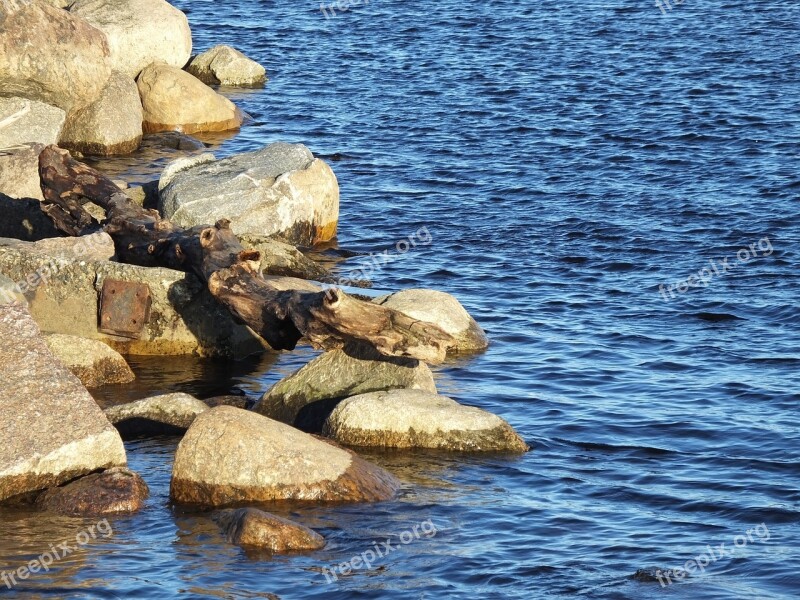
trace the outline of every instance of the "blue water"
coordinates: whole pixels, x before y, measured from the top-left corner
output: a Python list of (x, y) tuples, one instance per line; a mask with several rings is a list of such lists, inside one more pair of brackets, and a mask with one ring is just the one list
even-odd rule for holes
[[(800, 210), (800, 4), (759, 0), (686, 0), (664, 14), (649, 0), (492, 0), (471, 3), (373, 0), (327, 19), (313, 2), (179, 0), (176, 4), (188, 13), (197, 50), (229, 42), (266, 66), (271, 80), (262, 91), (225, 90), (253, 119), (238, 135), (214, 143), (218, 155), (254, 149), (277, 140), (304, 142), (333, 166), (341, 185), (340, 247), (378, 253), (426, 226), (433, 237), (371, 277), (376, 288), (431, 287), (454, 293), (488, 331), (493, 344), (487, 353), (436, 368), (440, 392), (504, 416), (534, 448), (523, 457), (445, 455), (433, 453), (366, 453), (404, 481), (398, 500), (374, 505), (308, 508), (281, 512), (318, 530), (329, 542), (324, 550), (307, 555), (269, 558), (228, 546), (208, 518), (169, 506), (168, 485), (175, 438), (128, 443), (129, 461), (149, 482), (153, 497), (139, 515), (113, 520), (114, 536), (94, 541), (50, 572), (24, 582), (19, 598), (443, 598), (772, 599), (800, 597), (800, 307)], [(134, 361), (141, 375), (137, 393), (174, 388), (217, 394), (235, 387), (255, 396), (313, 356), (303, 351), (235, 366)], [(47, 520), (25, 512), (6, 515), (0, 524), (0, 564), (17, 566), (46, 550), (49, 542), (71, 538), (84, 522)], [(433, 537), (416, 539), (366, 568), (328, 584), (323, 572), (429, 519), (438, 529)], [(631, 577), (640, 569), (682, 567), (695, 558), (709, 565), (668, 586)], [(707, 266), (703, 284), (681, 292), (678, 284)], [(339, 267), (343, 273), (359, 263), (355, 258)]]

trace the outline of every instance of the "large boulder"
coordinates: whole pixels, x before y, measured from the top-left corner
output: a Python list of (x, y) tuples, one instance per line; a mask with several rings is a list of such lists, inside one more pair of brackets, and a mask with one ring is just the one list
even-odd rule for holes
[[(17, 290), (26, 296), (35, 319), (44, 332), (69, 334), (102, 341), (124, 355), (171, 355), (190, 354), (236, 358), (265, 350), (264, 342), (243, 325), (236, 323), (231, 314), (212, 297), (207, 287), (195, 275), (162, 268), (141, 267), (87, 257), (91, 250), (85, 238), (61, 238), (68, 246), (72, 244), (71, 254), (56, 256), (19, 245), (0, 246), (0, 273), (17, 283)], [(147, 285), (152, 300), (149, 316), (137, 338), (126, 338), (103, 333), (98, 330), (100, 294), (107, 279)]]
[(124, 467), (115, 467), (99, 473), (88, 475), (63, 486), (46, 491), (37, 498), (36, 503), (40, 509), (65, 515), (79, 517), (92, 517), (108, 515), (131, 514), (141, 509), (149, 494), (149, 488), (140, 475)]
[(43, 2), (24, 2), (19, 0), (5, 1), (5, 11), (0, 10), (0, 95), (25, 97), (59, 107), (68, 113), (91, 103), (98, 98), (111, 73), (108, 43), (105, 34), (69, 12)]
[(493, 414), (478, 408), (464, 406), (447, 397), (418, 390), (392, 390), (359, 395), (346, 399), (336, 407), (324, 425), (322, 433), (345, 445), (402, 448), (428, 448), (454, 451), (475, 452), (524, 452), (530, 449), (506, 421)]
[(8, 342), (0, 345), (0, 429), (2, 436), (0, 447), (0, 501), (62, 484), (77, 477), (110, 467), (127, 465), (125, 451), (121, 438), (92, 397), (76, 378), (51, 354), (36, 324), (25, 307), (19, 304), (0, 304), (0, 338)]
[(254, 508), (220, 510), (214, 517), (231, 543), (247, 548), (255, 548), (277, 554), (293, 552), (316, 550), (325, 546), (324, 538), (312, 530), (297, 523)]
[(279, 501), (354, 502), (387, 500), (394, 496), (399, 484), (391, 474), (349, 452), (278, 422), (254, 413), (227, 406), (220, 406), (199, 414), (180, 443), (176, 453), (171, 482), (171, 497), (175, 502), (206, 506), (222, 506), (237, 503)]
[(129, 383), (135, 379), (135, 375), (123, 357), (117, 352), (102, 342), (70, 335), (58, 334), (49, 334), (45, 339), (52, 353), (75, 375), (79, 378), (84, 386), (88, 388), (94, 388), (109, 384), (116, 384)]
[(137, 86), (133, 79), (122, 73), (114, 71), (99, 98), (90, 105), (71, 114), (60, 138), (60, 146), (86, 154), (104, 156), (130, 153), (137, 149), (142, 138), (142, 128), (143, 112)]
[(155, 62), (160, 62), (181, 69), (190, 58), (192, 46), (191, 33), (186, 15), (164, 0), (79, 0), (70, 6), (70, 12), (84, 19), (107, 36), (110, 50), (112, 68), (134, 79), (145, 67)]
[(252, 86), (264, 83), (266, 79), (266, 73), (265, 68), (247, 57), (236, 49), (226, 45), (217, 45), (193, 58), (185, 69), (206, 84), (218, 84), (236, 86)]
[(307, 431), (319, 432), (327, 417), (340, 401), (350, 396), (389, 389), (413, 389), (437, 393), (432, 373), (426, 364), (413, 359), (383, 357), (376, 353), (354, 355), (353, 351), (333, 350), (324, 353), (291, 375), (274, 384), (261, 398), (254, 408), (259, 413)]
[(448, 350), (452, 353), (481, 351), (487, 348), (489, 344), (487, 336), (483, 330), (464, 308), (455, 297), (447, 293), (428, 289), (408, 289), (375, 299), (375, 303), (391, 308), (418, 320), (434, 324), (438, 326), (456, 339), (456, 344)]
[(311, 245), (332, 239), (336, 233), (339, 211), (339, 187), (334, 173), (324, 161), (315, 158), (304, 144), (272, 143), (261, 150), (236, 155), (218, 161), (208, 157), (191, 163), (182, 163), (179, 169), (167, 169), (159, 184), (162, 210), (166, 217), (183, 226), (213, 223), (222, 218), (230, 219), (233, 232), (237, 234), (278, 235), (294, 245)]
[(240, 127), (243, 121), (243, 114), (230, 100), (219, 94), (190, 74), (178, 68), (162, 64), (151, 64), (138, 75), (137, 84), (143, 108), (143, 131), (149, 133), (174, 130), (186, 133), (224, 131)]
[(160, 434), (181, 434), (189, 428), (199, 414), (209, 409), (208, 405), (188, 394), (182, 393), (170, 393), (147, 398), (126, 404), (113, 406), (105, 409), (105, 413), (110, 422), (119, 430), (124, 439), (142, 436)]
[[(34, 198), (38, 200), (43, 200), (38, 171), (38, 156), (44, 147), (42, 144), (28, 143), (0, 149), (0, 193), (12, 198)], [(5, 209), (3, 213), (3, 222), (7, 224), (11, 215)], [(4, 225), (0, 224), (0, 236), (8, 237), (8, 232), (3, 230)], [(44, 216), (37, 203), (36, 208)]]
[(6, 148), (32, 142), (47, 145), (57, 143), (63, 128), (66, 117), (65, 111), (58, 107), (34, 100), (17, 97), (0, 97), (0, 148)]

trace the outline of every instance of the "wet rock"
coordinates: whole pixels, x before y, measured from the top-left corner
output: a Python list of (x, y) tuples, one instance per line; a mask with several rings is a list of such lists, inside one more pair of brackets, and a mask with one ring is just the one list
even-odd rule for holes
[(208, 405), (188, 394), (182, 393), (172, 393), (147, 398), (127, 404), (109, 407), (104, 412), (111, 423), (115, 425), (124, 439), (150, 435), (181, 435), (189, 428), (199, 414), (209, 409)]
[(65, 111), (60, 108), (38, 101), (19, 97), (0, 97), (0, 148), (6, 148), (28, 143), (37, 143), (45, 145), (57, 143), (65, 123), (66, 115)]
[(214, 517), (231, 543), (247, 548), (256, 548), (277, 554), (316, 550), (324, 547), (325, 542), (323, 537), (310, 529), (294, 522), (254, 508), (242, 508), (219, 511)]
[(408, 289), (390, 295), (375, 299), (374, 302), (403, 313), (416, 319), (437, 325), (456, 339), (457, 343), (448, 352), (472, 352), (486, 349), (489, 345), (488, 338), (483, 330), (458, 301), (454, 296), (443, 292), (426, 289)]
[(70, 12), (84, 19), (105, 34), (108, 39), (112, 67), (133, 79), (146, 67), (156, 61), (181, 69), (190, 58), (192, 46), (191, 33), (186, 15), (179, 10), (163, 0), (79, 0), (70, 6)]
[(447, 397), (418, 390), (392, 390), (359, 395), (346, 399), (335, 408), (324, 425), (323, 434), (345, 445), (402, 448), (425, 448), (469, 452), (524, 452), (530, 449), (507, 422), (493, 414), (478, 408), (464, 406)]
[(293, 374), (272, 386), (262, 397), (254, 408), (256, 412), (307, 431), (319, 432), (323, 424), (337, 404), (345, 398), (370, 392), (392, 389), (409, 389), (422, 390), (435, 394), (436, 388), (432, 373), (426, 364), (413, 359), (391, 358), (364, 351), (342, 350), (331, 350), (317, 357)]
[(135, 379), (135, 375), (121, 355), (100, 341), (87, 339), (75, 336), (59, 334), (49, 334), (45, 339), (51, 351), (70, 371), (80, 379), (82, 384), (88, 388), (94, 388), (109, 384), (118, 384), (131, 382)]
[(143, 138), (142, 148), (167, 148), (175, 150), (188, 151), (203, 151), (207, 148), (203, 142), (191, 136), (175, 131), (165, 131), (167, 132), (152, 133)]
[(247, 249), (258, 250), (261, 254), (260, 267), (262, 273), (275, 276), (294, 277), (308, 280), (323, 281), (333, 281), (331, 274), (320, 264), (308, 258), (294, 246), (273, 238), (251, 234), (243, 234), (238, 237), (243, 246)]
[(98, 470), (126, 464), (125, 450), (121, 438), (84, 387), (51, 353), (36, 324), (25, 307), (18, 304), (0, 305), (0, 338), (7, 341), (0, 348), (0, 429), (2, 436), (0, 447), (0, 501), (23, 494), (55, 486)]
[(394, 496), (399, 484), (391, 474), (353, 454), (278, 422), (254, 413), (226, 406), (221, 406), (204, 412), (198, 416), (178, 446), (172, 475), (171, 496), (176, 502), (207, 506), (223, 506), (237, 503), (278, 501), (355, 502), (386, 500)]
[[(68, 257), (49, 256), (26, 248), (0, 246), (0, 273), (18, 283), (36, 321), (46, 333), (60, 333), (100, 340), (124, 355), (174, 355), (187, 354), (239, 358), (265, 350), (265, 344), (244, 326), (236, 323), (230, 313), (216, 302), (202, 282), (194, 275), (162, 268), (141, 267), (102, 260), (85, 260), (80, 256)], [(152, 303), (149, 317), (139, 338), (134, 339), (104, 334), (97, 330), (100, 292), (106, 279), (143, 283), (149, 287)], [(74, 243), (70, 238), (61, 238)]]
[[(38, 170), (38, 156), (44, 147), (41, 143), (28, 143), (2, 147), (0, 143), (0, 193), (12, 198), (32, 198), (43, 201)], [(7, 233), (0, 226), (0, 236), (9, 237)], [(3, 211), (4, 221), (6, 221), (7, 212)], [(40, 206), (36, 203), (37, 211), (41, 213)]]
[(5, 0), (4, 5), (4, 19), (0, 20), (0, 88), (5, 96), (25, 97), (58, 107), (67, 112), (86, 106), (98, 98), (111, 73), (108, 42), (105, 35), (85, 21), (68, 12), (42, 2), (22, 2), (18, 0)]
[(68, 516), (84, 517), (134, 513), (141, 509), (149, 494), (149, 489), (142, 477), (126, 468), (117, 467), (83, 477), (60, 487), (47, 490), (38, 497), (36, 503), (40, 509)]
[(253, 401), (246, 396), (232, 395), (225, 395), (204, 399), (203, 401), (207, 406), (212, 408), (218, 406), (229, 406), (246, 410), (252, 409)]
[(279, 235), (286, 241), (295, 245), (311, 245), (331, 239), (335, 236), (339, 210), (339, 190), (336, 177), (326, 163), (314, 157), (303, 144), (274, 143), (260, 150), (236, 155), (217, 161), (205, 160), (193, 165), (183, 165), (178, 173), (166, 169), (169, 179), (160, 181), (161, 203), (160, 208), (166, 217), (183, 226), (191, 226), (215, 222), (221, 218), (229, 218), (234, 234)]
[(218, 84), (236, 86), (251, 86), (263, 84), (266, 79), (266, 72), (263, 66), (252, 60), (239, 51), (227, 45), (217, 45), (193, 58), (185, 69), (206, 84)]
[(137, 80), (137, 84), (143, 107), (143, 130), (147, 133), (175, 130), (187, 133), (224, 131), (239, 128), (243, 121), (243, 113), (228, 99), (217, 93), (190, 74), (177, 68), (162, 64), (152, 64), (142, 71)]
[(137, 86), (133, 79), (115, 70), (112, 74), (98, 99), (88, 106), (72, 113), (60, 137), (60, 146), (87, 155), (98, 155), (105, 156), (130, 153), (137, 149), (142, 138), (142, 126), (143, 114)]

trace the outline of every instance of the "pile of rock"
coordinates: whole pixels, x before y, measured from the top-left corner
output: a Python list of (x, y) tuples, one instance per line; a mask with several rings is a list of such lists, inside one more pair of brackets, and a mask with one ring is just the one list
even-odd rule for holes
[[(217, 46), (192, 58), (192, 38), (186, 15), (163, 0), (79, 0), (62, 9), (44, 0), (4, 2), (0, 9), (0, 97), (0, 148), (31, 142), (59, 145), (85, 154), (104, 155), (125, 154), (137, 149), (145, 132), (177, 130), (189, 133), (239, 128), (245, 116), (234, 104), (204, 83), (246, 86), (262, 85), (266, 78), (264, 68), (229, 46)], [(54, 40), (47, 44), (33, 43), (29, 40)]]

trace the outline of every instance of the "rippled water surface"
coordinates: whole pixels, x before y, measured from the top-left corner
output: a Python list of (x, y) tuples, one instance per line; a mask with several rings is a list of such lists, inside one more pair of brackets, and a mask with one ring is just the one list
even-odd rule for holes
[[(169, 506), (168, 487), (175, 438), (128, 442), (130, 464), (147, 479), (153, 494), (142, 514), (113, 520), (114, 536), (94, 541), (50, 570), (1, 595), (37, 598), (752, 598), (800, 598), (800, 398), (799, 217), (800, 95), (800, 5), (792, 1), (686, 0), (663, 16), (650, 0), (493, 0), (474, 3), (371, 0), (329, 19), (313, 3), (179, 0), (192, 25), (197, 50), (230, 42), (266, 66), (271, 80), (263, 90), (225, 90), (253, 119), (237, 136), (207, 140), (219, 155), (254, 149), (276, 140), (303, 142), (332, 164), (341, 185), (340, 247), (378, 253), (426, 226), (433, 238), (371, 276), (376, 288), (431, 287), (454, 293), (488, 331), (493, 343), (487, 353), (437, 368), (441, 393), (502, 415), (534, 448), (521, 458), (413, 453), (366, 454), (400, 476), (404, 487), (396, 501), (373, 505), (307, 508), (284, 513), (316, 529), (329, 540), (325, 549), (309, 555), (267, 558), (227, 545), (210, 519)], [(105, 401), (121, 401), (157, 390), (182, 389), (208, 397), (236, 388), (254, 397), (313, 355), (306, 350), (232, 365), (177, 361), (134, 361), (141, 376), (136, 388), (106, 392)], [(14, 568), (81, 530), (85, 522), (14, 512), (0, 521), (0, 563)], [(436, 536), (415, 541), (333, 584), (322, 571), (430, 519), (437, 526)], [(707, 566), (669, 587), (632, 577), (639, 569), (677, 567), (724, 544)], [(681, 293), (674, 287), (714, 259), (720, 272), (703, 272), (707, 284)], [(106, 160), (105, 168), (145, 182), (154, 169)], [(339, 266), (343, 273), (359, 264), (357, 257)]]

